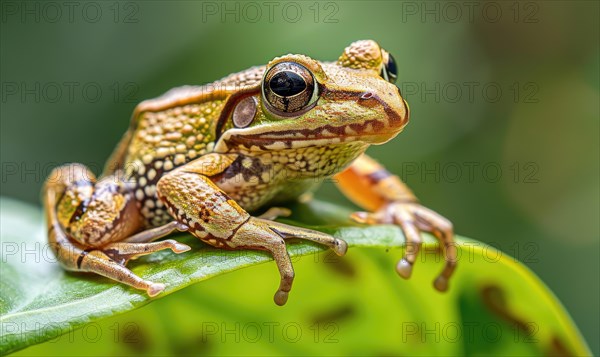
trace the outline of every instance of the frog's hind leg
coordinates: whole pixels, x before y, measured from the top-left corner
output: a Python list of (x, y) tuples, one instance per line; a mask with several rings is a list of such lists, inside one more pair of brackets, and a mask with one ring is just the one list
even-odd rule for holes
[[(176, 169), (161, 177), (157, 184), (157, 193), (173, 217), (190, 227), (189, 232), (203, 241), (216, 247), (228, 249), (250, 249), (267, 251), (272, 254), (281, 275), (279, 287), (274, 298), (276, 304), (281, 305), (286, 303), (294, 278), (294, 270), (286, 249), (285, 238), (296, 238), (310, 240), (331, 247), (339, 254), (345, 253), (347, 247), (346, 243), (327, 234), (302, 228), (289, 226), (281, 223), (250, 216), (242, 207), (213, 182), (212, 177), (216, 177), (226, 169), (236, 158), (228, 155), (209, 154)], [(271, 210), (262, 217), (273, 218), (279, 214), (288, 212), (284, 210)]]
[[(47, 219), (49, 245), (64, 268), (71, 271), (92, 272), (126, 284), (138, 289), (147, 291), (148, 295), (153, 296), (163, 291), (166, 285), (142, 279), (124, 266), (127, 261), (138, 256), (169, 248), (178, 253), (188, 250), (187, 246), (171, 240), (155, 243), (118, 243), (139, 228), (141, 223), (131, 208), (131, 203), (127, 203), (128, 197), (120, 192), (119, 183), (114, 177), (97, 182), (92, 173), (82, 165), (72, 164), (56, 168), (45, 183), (44, 197)], [(166, 228), (162, 227), (137, 234), (131, 237), (143, 238), (147, 242), (163, 236), (172, 230), (182, 228), (178, 225), (172, 225)], [(115, 217), (114, 220), (100, 221), (98, 217)]]

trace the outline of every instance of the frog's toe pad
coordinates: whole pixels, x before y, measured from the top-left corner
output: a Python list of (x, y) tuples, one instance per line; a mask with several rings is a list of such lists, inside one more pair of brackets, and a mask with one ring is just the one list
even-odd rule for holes
[(335, 253), (339, 256), (342, 256), (346, 254), (348, 247), (347, 243), (343, 240), (339, 239), (335, 239), (333, 249)]
[(175, 242), (172, 247), (172, 251), (179, 254), (180, 253), (186, 252), (192, 249), (191, 248), (191, 247), (185, 244), (177, 242)]
[(285, 305), (288, 299), (289, 293), (290, 292), (279, 290), (275, 293), (274, 300), (274, 301), (278, 306), (282, 306)]
[(435, 289), (441, 292), (444, 292), (448, 290), (449, 285), (448, 280), (446, 277), (442, 276), (438, 276), (435, 280), (433, 286), (434, 284)]
[(162, 283), (151, 283), (151, 285), (147, 288), (147, 292), (150, 297), (153, 297), (157, 295), (163, 291), (166, 287), (166, 285)]
[(413, 264), (412, 264), (407, 260), (403, 258), (397, 263), (396, 270), (399, 275), (403, 278), (408, 280), (411, 276), (413, 268)]

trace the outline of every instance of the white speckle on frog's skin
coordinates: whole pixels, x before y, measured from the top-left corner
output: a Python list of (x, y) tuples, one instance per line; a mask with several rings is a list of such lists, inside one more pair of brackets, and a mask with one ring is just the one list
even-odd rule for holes
[(142, 189), (137, 189), (135, 193), (135, 196), (138, 201), (142, 201), (144, 198), (144, 193)]
[(142, 157), (142, 159), (143, 163), (147, 165), (151, 163), (153, 159), (153, 156), (149, 154), (147, 154)]
[(173, 163), (178, 166), (184, 164), (186, 161), (185, 155), (181, 154), (177, 154), (174, 159)]
[(143, 164), (140, 160), (136, 160), (133, 165), (133, 169), (136, 170), (137, 170), (138, 175), (144, 175), (144, 174), (146, 170), (146, 165)]
[(159, 158), (163, 158), (170, 154), (170, 148), (165, 147), (161, 147), (157, 149), (156, 153), (156, 157)]
[(156, 173), (155, 169), (150, 169), (147, 174), (148, 180), (152, 181), (156, 177)]
[(154, 197), (156, 193), (156, 186), (152, 185), (147, 185), (149, 186), (145, 186), (144, 189), (146, 196), (150, 198), (154, 198)]

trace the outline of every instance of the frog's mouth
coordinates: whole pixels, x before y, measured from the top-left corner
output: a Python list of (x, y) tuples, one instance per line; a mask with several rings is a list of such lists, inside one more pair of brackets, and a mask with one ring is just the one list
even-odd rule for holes
[(267, 151), (319, 146), (357, 142), (376, 145), (385, 143), (393, 138), (400, 132), (402, 128), (386, 128), (382, 121), (375, 119), (359, 123), (337, 126), (327, 125), (312, 129), (302, 129), (275, 131), (271, 130), (264, 130), (252, 133), (247, 130), (231, 129), (225, 132), (215, 146), (215, 152), (225, 152), (232, 148), (239, 147), (244, 147), (253, 151)]

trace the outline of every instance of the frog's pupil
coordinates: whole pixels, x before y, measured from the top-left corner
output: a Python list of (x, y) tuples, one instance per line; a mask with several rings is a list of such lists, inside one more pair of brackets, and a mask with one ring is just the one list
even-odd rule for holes
[(272, 91), (276, 94), (283, 97), (287, 97), (295, 95), (300, 93), (306, 89), (306, 83), (303, 78), (299, 75), (293, 72), (289, 71), (283, 71), (274, 75), (269, 82), (269, 86)]

